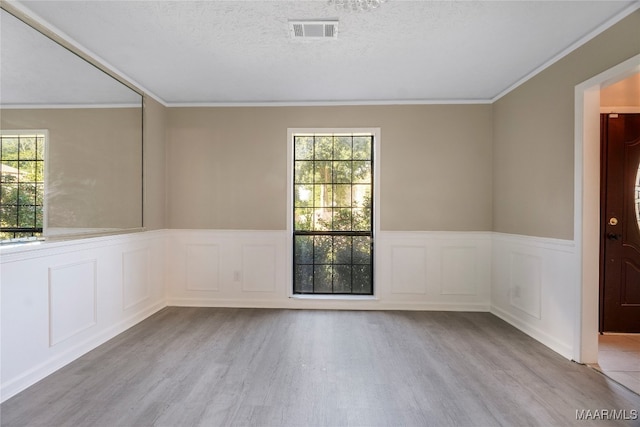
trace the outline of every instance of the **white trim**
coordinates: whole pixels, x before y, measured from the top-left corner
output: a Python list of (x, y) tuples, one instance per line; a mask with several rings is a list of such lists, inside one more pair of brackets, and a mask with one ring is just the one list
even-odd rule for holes
[(120, 231), (116, 234), (95, 236), (64, 236), (68, 239), (55, 241), (49, 240), (30, 243), (24, 243), (12, 245), (11, 244), (0, 246), (0, 265), (27, 260), (34, 258), (46, 257), (73, 252), (81, 252), (97, 248), (117, 245), (129, 242), (132, 237), (143, 240), (158, 238), (164, 238), (168, 230), (159, 230), (145, 231), (141, 229), (133, 230)]
[(600, 89), (640, 71), (640, 54), (639, 54), (597, 75), (575, 87), (574, 194), (574, 238), (576, 243), (578, 256), (576, 268), (579, 279), (579, 291), (575, 298), (580, 304), (575, 316), (574, 359), (582, 363), (597, 363), (598, 343), (597, 337), (599, 312), (599, 264), (600, 170), (600, 126), (599, 122), (600, 104)]
[(130, 104), (128, 103), (119, 103), (117, 104), (13, 104), (5, 105), (7, 104), (0, 105), (0, 109), (12, 110), (17, 109), (27, 109), (31, 110), (46, 109), (98, 109), (107, 108), (111, 109), (122, 108), (141, 108), (141, 103)]
[(490, 104), (494, 101), (490, 99), (414, 99), (400, 100), (350, 100), (328, 101), (241, 101), (235, 102), (231, 101), (209, 102), (169, 102), (164, 105), (171, 108), (188, 107), (287, 107), (324, 106), (359, 106), (382, 105), (458, 105), (481, 104)]
[(361, 299), (355, 300), (346, 298), (340, 299), (310, 297), (306, 298), (289, 297), (285, 300), (257, 299), (246, 299), (191, 298), (185, 297), (168, 298), (166, 306), (191, 307), (218, 307), (251, 308), (294, 309), (319, 310), (346, 310), (351, 311), (370, 310), (443, 311), (459, 311), (490, 312), (490, 304), (472, 302), (468, 303), (460, 302), (451, 303), (441, 302), (382, 301), (375, 299)]
[(525, 333), (536, 340), (542, 343), (561, 355), (568, 359), (572, 359), (573, 353), (571, 346), (567, 345), (548, 333), (528, 323), (523, 321), (517, 317), (498, 307), (492, 305), (490, 311), (494, 315)]
[(498, 232), (492, 232), (492, 240), (503, 240), (526, 245), (532, 247), (537, 247), (557, 251), (574, 253), (575, 251), (576, 245), (574, 241), (561, 239), (513, 234)]
[(636, 1), (625, 9), (602, 24), (560, 52), (538, 67), (492, 98), (491, 103), (495, 102), (538, 74), (597, 36), (611, 27), (640, 8), (640, 2)]
[(331, 295), (323, 294), (319, 295), (301, 294), (294, 294), (289, 298), (296, 300), (320, 300), (343, 301), (378, 301), (379, 299), (372, 295), (365, 295), (343, 294), (345, 295), (337, 294)]
[[(380, 214), (380, 163), (381, 129), (369, 127), (363, 128), (330, 128), (287, 128), (287, 250), (286, 254), (287, 258), (287, 266), (289, 274), (287, 274), (287, 297), (293, 297), (293, 279), (292, 274), (293, 268), (292, 261), (293, 257), (291, 239), (293, 232), (293, 138), (294, 134), (317, 134), (321, 133), (340, 134), (372, 134), (374, 137), (374, 143), (372, 156), (373, 160), (372, 164), (373, 168), (373, 217), (373, 240), (375, 245), (376, 238), (380, 230)], [(377, 252), (374, 246), (373, 274), (374, 288), (374, 298), (378, 295), (375, 283), (377, 275)]]

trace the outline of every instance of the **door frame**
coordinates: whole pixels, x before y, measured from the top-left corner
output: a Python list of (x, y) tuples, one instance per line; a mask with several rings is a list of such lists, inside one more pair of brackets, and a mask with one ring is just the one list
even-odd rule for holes
[(579, 303), (575, 318), (574, 339), (574, 360), (580, 363), (597, 363), (598, 356), (600, 250), (600, 131), (600, 89), (618, 82), (640, 71), (640, 54), (639, 54), (597, 75), (575, 87), (574, 136), (574, 239), (576, 247), (576, 263), (575, 268), (579, 284), (576, 299)]

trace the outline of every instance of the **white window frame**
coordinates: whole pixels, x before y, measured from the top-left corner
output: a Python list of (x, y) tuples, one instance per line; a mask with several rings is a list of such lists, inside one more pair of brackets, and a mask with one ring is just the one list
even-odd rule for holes
[[(339, 128), (327, 127), (325, 128), (288, 128), (287, 133), (287, 252), (287, 279), (286, 286), (288, 298), (301, 299), (359, 300), (379, 299), (379, 286), (376, 282), (378, 275), (378, 261), (379, 252), (376, 241), (379, 235), (380, 213), (380, 164), (381, 128)], [(360, 295), (338, 294), (333, 295), (293, 294), (293, 206), (294, 200), (293, 187), (293, 163), (294, 135), (311, 133), (333, 133), (337, 134), (342, 133), (356, 134), (361, 133), (371, 134), (374, 136), (373, 153), (373, 236), (374, 247), (373, 262), (373, 295)]]

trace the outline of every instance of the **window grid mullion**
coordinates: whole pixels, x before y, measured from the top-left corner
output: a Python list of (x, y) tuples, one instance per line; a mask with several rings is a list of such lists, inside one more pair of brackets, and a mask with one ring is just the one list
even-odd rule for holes
[[(8, 197), (7, 187), (14, 188), (15, 199), (14, 203), (2, 203), (2, 208), (12, 208), (14, 212), (4, 210), (5, 214), (10, 215), (10, 220), (15, 225), (0, 227), (0, 232), (8, 234), (9, 238), (17, 238), (19, 234), (28, 234), (33, 235), (43, 232), (43, 227), (38, 224), (38, 214), (39, 208), (43, 208), (42, 198), (38, 197), (38, 192), (44, 180), (37, 180), (37, 176), (44, 175), (44, 158), (40, 158), (39, 153), (45, 142), (44, 135), (19, 135), (1, 135), (0, 140), (0, 161), (16, 163), (15, 176), (13, 181), (3, 178), (1, 183), (3, 199)], [(7, 139), (13, 139), (15, 143), (15, 158), (7, 157)], [(34, 146), (33, 158), (27, 156), (24, 147), (26, 141)], [(35, 174), (36, 180), (26, 180), (23, 176), (26, 170)], [(33, 216), (33, 218), (24, 218), (28, 223), (23, 224), (23, 218), (24, 214)], [(22, 203), (25, 196), (33, 201)], [(30, 165), (26, 168), (22, 166)]]
[[(369, 271), (368, 275), (371, 280), (373, 230), (364, 231), (360, 230), (354, 232), (354, 199), (353, 195), (354, 187), (354, 136), (350, 135), (350, 159), (340, 159), (341, 161), (348, 160), (348, 171), (350, 177), (347, 183), (349, 193), (348, 206), (339, 206), (339, 208), (348, 210), (349, 218), (348, 226), (350, 230), (334, 230), (337, 204), (336, 179), (337, 175), (336, 164), (336, 136), (331, 134), (331, 154), (329, 159), (319, 159), (316, 147), (318, 136), (313, 134), (312, 141), (311, 169), (313, 190), (312, 197), (312, 221), (310, 230), (294, 230), (294, 235), (308, 235), (312, 240), (311, 250), (312, 284), (312, 293), (321, 293), (317, 288), (317, 281), (315, 276), (316, 266), (325, 266), (330, 269), (331, 293), (336, 293), (337, 251), (336, 240), (338, 236), (346, 236), (345, 242), (349, 245), (350, 263), (344, 265), (349, 267), (349, 283), (348, 293), (354, 294), (355, 265), (365, 265)], [(367, 257), (371, 261), (367, 264), (362, 264), (361, 260), (356, 264), (355, 257), (356, 250), (354, 240), (356, 236), (368, 236), (369, 247)], [(329, 210), (331, 217), (330, 223), (332, 230), (318, 230), (315, 213), (316, 209)], [(327, 236), (330, 247), (324, 249), (328, 258), (323, 262), (316, 261), (318, 238), (321, 236)], [(316, 188), (320, 191), (331, 191), (329, 204), (326, 199), (322, 207), (316, 203)], [(331, 182), (326, 182), (326, 174), (318, 169), (318, 164), (321, 160), (330, 166)], [(372, 156), (373, 146), (371, 138), (370, 148), (371, 152), (369, 163), (373, 173), (373, 161)], [(296, 137), (294, 136), (294, 165), (299, 165), (302, 171), (302, 164), (295, 163), (298, 159), (295, 154), (295, 145)], [(371, 207), (369, 215), (369, 225), (373, 227), (373, 210)], [(373, 180), (367, 183), (370, 187), (371, 197), (373, 199)], [(306, 185), (305, 183), (297, 181), (294, 177), (294, 184)], [(321, 136), (326, 138), (327, 134)]]

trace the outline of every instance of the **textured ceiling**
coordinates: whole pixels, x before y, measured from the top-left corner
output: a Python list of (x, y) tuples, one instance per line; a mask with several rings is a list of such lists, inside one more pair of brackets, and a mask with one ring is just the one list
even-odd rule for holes
[[(162, 101), (170, 105), (201, 103), (205, 104), (292, 102), (344, 102), (485, 101), (493, 99), (588, 36), (638, 7), (638, 1), (419, 1), (391, 0), (375, 11), (352, 13), (335, 10), (325, 0), (309, 1), (51, 1), (20, 1), (21, 6), (58, 29)], [(289, 38), (288, 19), (339, 19), (338, 39), (334, 40), (300, 41)]]

